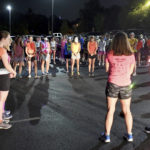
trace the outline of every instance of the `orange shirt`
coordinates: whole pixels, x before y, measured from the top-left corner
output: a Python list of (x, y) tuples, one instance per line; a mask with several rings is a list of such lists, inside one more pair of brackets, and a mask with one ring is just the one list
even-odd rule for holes
[(27, 49), (28, 53), (32, 54), (36, 52), (36, 47), (34, 42), (29, 43), (31, 42), (27, 43), (26, 47), (27, 45)]
[(97, 43), (95, 42), (89, 42), (89, 53), (92, 54), (96, 52), (97, 48)]

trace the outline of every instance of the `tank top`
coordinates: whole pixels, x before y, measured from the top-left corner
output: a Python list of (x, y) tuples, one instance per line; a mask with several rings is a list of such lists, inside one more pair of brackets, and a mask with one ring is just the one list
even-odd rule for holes
[[(9, 74), (9, 73), (5, 67), (3, 63), (1, 57), (0, 59), (0, 75), (2, 75)], [(3, 50), (3, 48), (0, 48), (0, 50)]]
[(89, 42), (89, 52), (92, 53), (96, 52), (96, 42)]
[(77, 53), (78, 52), (80, 47), (80, 43), (74, 44), (76, 43), (72, 43), (72, 51), (73, 53)]
[(23, 55), (23, 49), (20, 45), (16, 45), (15, 56), (18, 57), (22, 57)]

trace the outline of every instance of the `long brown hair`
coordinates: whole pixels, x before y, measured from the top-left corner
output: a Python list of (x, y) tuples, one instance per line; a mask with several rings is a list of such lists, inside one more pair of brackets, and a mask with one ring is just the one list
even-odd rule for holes
[(116, 56), (119, 56), (124, 55), (128, 56), (132, 55), (132, 51), (128, 38), (126, 33), (122, 32), (118, 32), (115, 36), (112, 43), (111, 49), (113, 50), (113, 54)]

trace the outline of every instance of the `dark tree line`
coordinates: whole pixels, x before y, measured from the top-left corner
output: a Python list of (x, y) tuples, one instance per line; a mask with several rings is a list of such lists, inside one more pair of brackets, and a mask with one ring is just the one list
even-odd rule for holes
[[(127, 5), (121, 7), (116, 5), (109, 8), (104, 8), (101, 4), (99, 0), (89, 0), (86, 4), (85, 2), (84, 8), (80, 10), (79, 14), (79, 18), (73, 21), (65, 20), (56, 16), (54, 16), (54, 32), (61, 32), (64, 34), (69, 33), (73, 33), (92, 32), (90, 31), (97, 32), (107, 32), (107, 31), (123, 29), (125, 30), (131, 28), (141, 28), (145, 29), (149, 31), (150, 30), (149, 25), (150, 27), (150, 6), (146, 5), (147, 0), (140, 0), (142, 1), (136, 0), (126, 0), (128, 1)], [(23, 14), (18, 12), (13, 11), (12, 14), (12, 28), (13, 34), (39, 34), (37, 35), (43, 34), (47, 35), (51, 29), (51, 17), (47, 17), (43, 15), (36, 14), (32, 11), (33, 10), (29, 8), (27, 12)], [(8, 30), (8, 12), (0, 11), (0, 29), (4, 29)]]

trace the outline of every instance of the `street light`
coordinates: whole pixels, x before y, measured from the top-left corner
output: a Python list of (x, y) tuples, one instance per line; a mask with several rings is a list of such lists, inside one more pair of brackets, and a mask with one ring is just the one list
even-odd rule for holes
[(12, 8), (9, 4), (6, 8), (9, 12), (9, 31), (11, 35), (11, 12)]
[(54, 0), (52, 0), (52, 37), (53, 35), (53, 31), (54, 19), (54, 14), (53, 16), (54, 12)]

